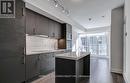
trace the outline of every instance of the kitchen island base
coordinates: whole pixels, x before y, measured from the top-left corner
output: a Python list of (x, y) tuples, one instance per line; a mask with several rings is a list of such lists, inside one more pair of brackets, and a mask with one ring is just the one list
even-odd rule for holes
[(56, 62), (55, 66), (56, 64), (55, 68), (56, 74), (56, 83), (80, 83), (80, 81), (84, 80), (84, 79), (89, 77), (90, 75), (90, 54), (87, 54), (87, 55), (81, 58), (77, 59), (73, 60), (75, 59), (68, 59), (61, 57), (63, 58), (59, 57), (56, 57), (55, 64)]

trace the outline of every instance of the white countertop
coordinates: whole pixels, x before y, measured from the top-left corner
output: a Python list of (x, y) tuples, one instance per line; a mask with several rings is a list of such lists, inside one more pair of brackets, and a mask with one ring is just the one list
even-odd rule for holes
[(31, 55), (38, 54), (47, 53), (60, 52), (64, 52), (66, 50), (64, 49), (61, 49), (57, 50), (44, 50), (32, 51), (26, 51), (26, 55)]
[(26, 55), (33, 55), (37, 54), (50, 53), (63, 52), (63, 53), (61, 53), (55, 54), (55, 57), (60, 58), (68, 59), (73, 60), (78, 60), (90, 54), (89, 52), (70, 52), (64, 53), (65, 52), (65, 49), (62, 49), (58, 50), (46, 50), (32, 51), (28, 51), (27, 50)]
[(66, 53), (58, 54), (56, 56), (57, 58), (61, 58), (73, 60), (78, 60), (90, 54), (91, 53), (85, 52), (68, 52), (70, 53)]

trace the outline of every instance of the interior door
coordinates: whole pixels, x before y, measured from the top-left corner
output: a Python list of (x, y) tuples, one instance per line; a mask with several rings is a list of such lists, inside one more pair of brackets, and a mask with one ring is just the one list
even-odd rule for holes
[(0, 83), (23, 83), (21, 82), (25, 81), (25, 72), (24, 55), (25, 39), (25, 16), (23, 12), (24, 8), (24, 4), (22, 0), (15, 0), (15, 18), (0, 18)]

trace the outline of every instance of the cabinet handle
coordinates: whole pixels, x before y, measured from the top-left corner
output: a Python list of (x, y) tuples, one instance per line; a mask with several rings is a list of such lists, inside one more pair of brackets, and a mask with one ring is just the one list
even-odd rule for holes
[(53, 37), (55, 37), (55, 33), (53, 33)]
[(40, 56), (38, 56), (38, 61), (40, 61)]
[(127, 36), (127, 32), (126, 31), (125, 36)]
[(26, 50), (24, 46), (23, 51), (24, 49), (23, 55), (26, 55)]
[(33, 29), (33, 35), (34, 33), (34, 36), (36, 31), (34, 27)]
[(22, 9), (22, 16), (26, 15), (25, 14), (25, 11), (23, 7)]
[(25, 57), (26, 56), (22, 57), (22, 64), (25, 64)]

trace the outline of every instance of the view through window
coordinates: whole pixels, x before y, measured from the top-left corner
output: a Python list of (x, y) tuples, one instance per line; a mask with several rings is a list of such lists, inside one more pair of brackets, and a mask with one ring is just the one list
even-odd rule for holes
[(89, 52), (91, 52), (91, 55), (102, 56), (107, 56), (108, 54), (108, 46), (107, 35), (104, 31), (104, 33), (100, 33), (90, 34), (81, 34), (79, 35), (80, 41), (79, 40), (80, 46), (80, 48), (78, 48), (82, 51)]

